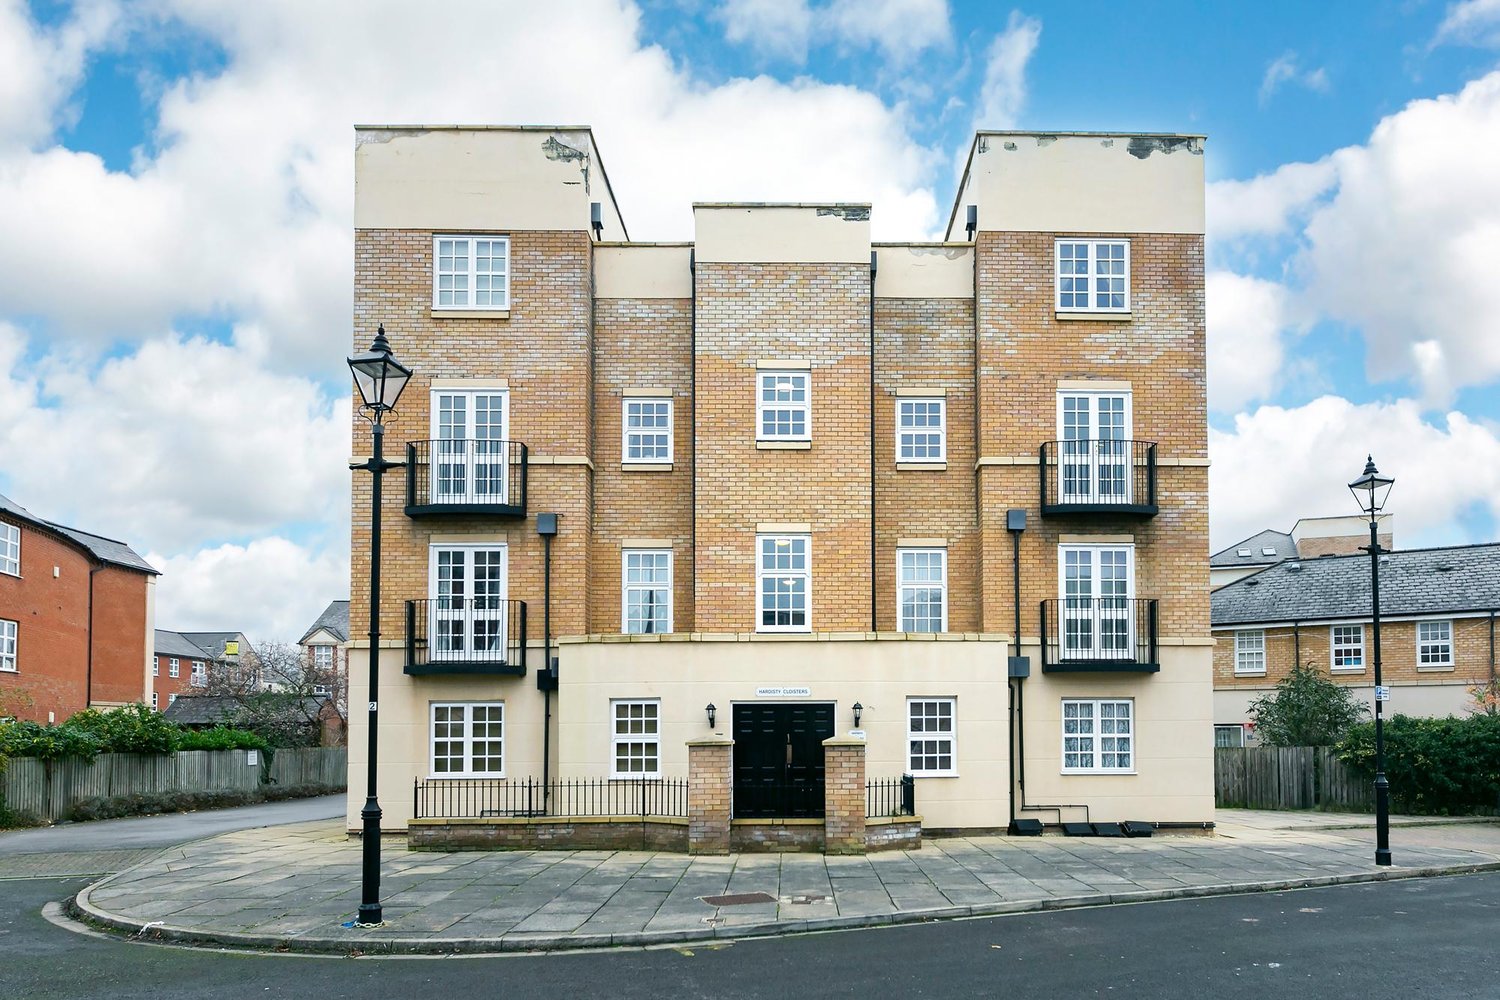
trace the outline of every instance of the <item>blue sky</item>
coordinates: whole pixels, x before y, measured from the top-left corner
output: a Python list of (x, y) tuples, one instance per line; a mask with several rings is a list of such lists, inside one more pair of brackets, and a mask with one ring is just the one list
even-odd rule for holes
[(1500, 0), (1379, 0), (1364, 4), (1035, 3), (1016, 6), (928, 0), (577, 0), (556, 4), (457, 2), (436, 19), (425, 5), (395, 2), (0, 1), (0, 205), (0, 363), (0, 490), (42, 515), (125, 538), (165, 569), (157, 608), (164, 628), (240, 628), (266, 639), (290, 638), (347, 586), (347, 399), (354, 122), (591, 123), (635, 238), (690, 238), (687, 204), (695, 199), (836, 197), (872, 201), (878, 239), (927, 238), (940, 232), (974, 127), (1189, 132), (1209, 135), (1208, 285), (1213, 539), (1217, 546), (1303, 516), (1349, 512), (1344, 486), (1369, 450), (1395, 476), (1398, 544), (1443, 544), (1496, 538), (1500, 498), (1500, 188)]

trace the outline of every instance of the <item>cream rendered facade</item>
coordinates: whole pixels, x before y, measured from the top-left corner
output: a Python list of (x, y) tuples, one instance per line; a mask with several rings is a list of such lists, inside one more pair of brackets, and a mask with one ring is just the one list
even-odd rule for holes
[[(386, 829), (402, 830), (412, 813), (414, 783), (434, 781), (434, 705), (503, 703), (503, 772), (488, 778), (611, 778), (615, 704), (655, 703), (661, 776), (685, 777), (688, 741), (733, 730), (739, 710), (768, 705), (830, 706), (833, 735), (862, 732), (872, 779), (909, 772), (912, 702), (952, 705), (951, 770), (917, 778), (917, 808), (927, 829), (998, 829), (1015, 817), (1211, 824), (1213, 677), (1208, 605), (1202, 243), (1202, 138), (982, 132), (977, 138), (945, 242), (872, 243), (867, 204), (695, 204), (692, 243), (631, 243), (588, 129), (407, 127), (357, 129), (355, 350), (383, 323), (398, 357), (416, 370), (388, 440), (433, 438), (435, 394), (470, 387), (507, 398), (506, 435), (529, 445), (526, 510), (519, 516), (401, 517), (405, 486), (390, 474), (384, 501), (379, 793)], [(447, 546), (504, 547), (507, 599), (527, 602), (526, 676), (410, 671), (403, 602), (433, 598), (433, 553)], [(1153, 516), (1042, 511), (1039, 447), (1060, 437), (1060, 398), (1129, 397), (1133, 438), (1152, 442)], [(1152, 607), (1130, 615), (1133, 639), (1153, 627), (1150, 663), (1057, 664), (1057, 618), (1043, 634), (1043, 606), (1064, 607), (1064, 549), (1128, 557), (1130, 599)], [(508, 239), (508, 297), (504, 311), (440, 310), (432, 294), (433, 239), (448, 233)], [(1067, 239), (1130, 244), (1129, 311), (1086, 317), (1055, 308), (1055, 244)], [(810, 571), (800, 632), (759, 632), (758, 538), (805, 537)], [(669, 551), (672, 633), (621, 635), (623, 551)], [(1128, 766), (1064, 769), (1065, 705), (1128, 704)], [(808, 373), (809, 440), (758, 440), (758, 372)], [(944, 632), (902, 632), (899, 551), (941, 553)], [(621, 407), (633, 397), (671, 400), (671, 454), (665, 462), (633, 463), (622, 453)], [(899, 461), (900, 400), (941, 401), (944, 449), (940, 461)], [(369, 479), (355, 477), (351, 621), (368, 620)], [(543, 558), (536, 515), (559, 514), (552, 554), (551, 618), (557, 690), (542, 692)], [(350, 711), (349, 829), (358, 828), (364, 797), (366, 715)], [(365, 652), (352, 652), (350, 706), (366, 703)], [(1006, 511), (1028, 513), (1017, 559)], [(1012, 680), (1007, 665), (1027, 657), (1028, 676)], [(354, 450), (365, 449), (369, 430), (355, 422)], [(972, 237), (963, 226), (971, 204), (979, 222)]]

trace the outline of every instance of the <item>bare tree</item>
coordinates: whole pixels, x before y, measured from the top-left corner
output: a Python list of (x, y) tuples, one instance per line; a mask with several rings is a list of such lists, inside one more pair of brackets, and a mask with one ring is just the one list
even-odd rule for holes
[(283, 642), (265, 642), (255, 651), (242, 654), (239, 664), (212, 664), (204, 693), (233, 699), (237, 706), (232, 723), (258, 732), (276, 745), (318, 745), (325, 721), (335, 713), (341, 734), (343, 730), (343, 680), (336, 669), (318, 668), (299, 646)]

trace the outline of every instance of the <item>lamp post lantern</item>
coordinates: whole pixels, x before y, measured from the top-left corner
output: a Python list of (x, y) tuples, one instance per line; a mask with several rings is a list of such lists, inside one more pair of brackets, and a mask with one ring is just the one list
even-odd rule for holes
[(1375, 692), (1374, 715), (1375, 725), (1376, 773), (1374, 783), (1376, 802), (1376, 842), (1375, 863), (1379, 866), (1391, 866), (1392, 858), (1389, 842), (1389, 785), (1384, 769), (1383, 736), (1383, 706), (1386, 692), (1382, 683), (1379, 584), (1379, 556), (1383, 552), (1378, 539), (1378, 518), (1395, 480), (1379, 473), (1371, 456), (1367, 456), (1367, 463), (1362, 475), (1348, 485), (1361, 509), (1369, 518), (1370, 543), (1366, 550), (1371, 554), (1371, 575), (1373, 669)]
[(372, 426), (372, 456), (367, 462), (351, 465), (351, 469), (363, 469), (372, 472), (370, 559), (370, 597), (367, 772), (367, 796), (362, 811), (362, 894), (356, 922), (363, 925), (381, 924), (383, 917), (380, 895), (380, 822), (382, 813), (377, 800), (377, 737), (378, 715), (381, 510), (383, 472), (388, 469), (404, 467), (405, 462), (387, 462), (382, 455), (385, 416), (392, 412), (413, 371), (395, 360), (381, 324), (370, 349), (347, 359), (361, 397), (361, 407)]

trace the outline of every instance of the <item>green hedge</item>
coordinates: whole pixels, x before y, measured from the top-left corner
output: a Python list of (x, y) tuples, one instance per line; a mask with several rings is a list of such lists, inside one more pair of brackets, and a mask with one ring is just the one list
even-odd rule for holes
[(345, 791), (344, 786), (301, 785), (297, 786), (265, 786), (253, 791), (235, 790), (159, 793), (110, 798), (94, 798), (79, 802), (68, 812), (67, 819), (75, 822), (224, 808), (260, 803), (341, 793)]
[[(1492, 814), (1500, 810), (1500, 716), (1480, 714), (1464, 718), (1417, 718), (1398, 714), (1385, 723), (1385, 771), (1391, 787), (1392, 807), (1395, 812), (1424, 815)], [(1338, 745), (1339, 757), (1367, 777), (1373, 777), (1375, 769), (1374, 723), (1363, 723), (1352, 729)]]
[(194, 732), (167, 721), (161, 714), (141, 703), (105, 712), (89, 709), (79, 712), (60, 725), (44, 725), (34, 722), (16, 722), (0, 724), (0, 757), (53, 759), (75, 756), (91, 760), (101, 753), (165, 754), (181, 750), (220, 750), (249, 749), (266, 751), (271, 748), (266, 740), (253, 732), (223, 727)]

